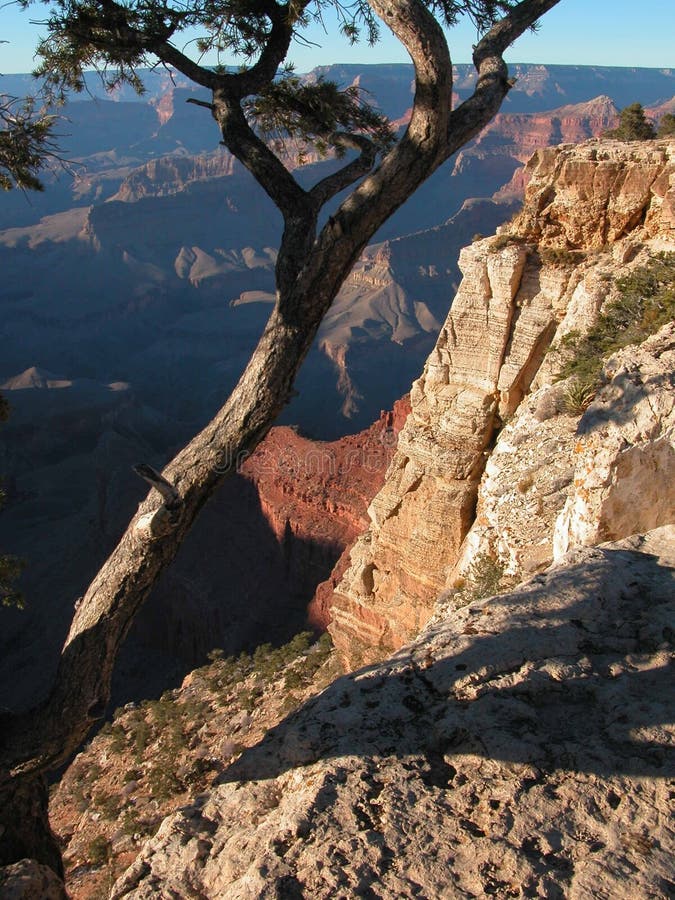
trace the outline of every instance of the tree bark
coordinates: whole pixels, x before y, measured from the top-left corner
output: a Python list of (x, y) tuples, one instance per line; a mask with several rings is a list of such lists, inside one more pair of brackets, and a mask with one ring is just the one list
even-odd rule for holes
[[(218, 84), (214, 89), (213, 111), (222, 129), (224, 141), (267, 191), (284, 214), (285, 228), (277, 266), (277, 302), (259, 343), (234, 391), (216, 416), (168, 465), (162, 475), (176, 488), (180, 501), (165, 506), (153, 490), (140, 506), (119, 543), (90, 586), (76, 612), (64, 646), (54, 686), (44, 703), (25, 714), (4, 716), (0, 748), (0, 785), (10, 820), (20, 815), (28, 796), (35, 798), (38, 775), (65, 762), (85, 738), (93, 722), (102, 716), (108, 701), (112, 672), (118, 650), (138, 610), (163, 570), (171, 563), (203, 504), (266, 434), (290, 396), (295, 376), (312, 344), (320, 324), (352, 266), (374, 233), (435, 169), (490, 121), (509, 89), (502, 52), (513, 40), (559, 0), (524, 0), (478, 44), (474, 56), (479, 78), (474, 95), (451, 113), (452, 66), (443, 31), (421, 0), (371, 0), (372, 7), (405, 45), (415, 65), (416, 91), (411, 120), (405, 135), (344, 202), (316, 236), (316, 223), (321, 206), (340, 179), (325, 182), (321, 190), (305, 192), (265, 144), (249, 129), (236, 99)], [(36, 838), (35, 859), (54, 867), (53, 853)], [(9, 840), (0, 850), (0, 864), (10, 862), (6, 849), (17, 845)], [(364, 173), (351, 162), (345, 180)], [(169, 60), (181, 69), (175, 50)], [(210, 74), (203, 77), (214, 87)]]

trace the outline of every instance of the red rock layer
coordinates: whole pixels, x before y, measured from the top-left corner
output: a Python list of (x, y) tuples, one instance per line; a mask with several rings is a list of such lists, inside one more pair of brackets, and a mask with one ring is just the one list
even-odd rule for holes
[(303, 587), (328, 560), (331, 565), (339, 555), (336, 567), (328, 580), (320, 584), (309, 608), (309, 622), (315, 628), (325, 628), (328, 622), (332, 588), (346, 567), (349, 549), (369, 523), (367, 509), (372, 499), (382, 486), (387, 468), (396, 448), (397, 438), (410, 410), (408, 396), (395, 403), (393, 411), (382, 412), (378, 421), (362, 432), (331, 442), (317, 442), (304, 437), (287, 425), (273, 428), (265, 440), (241, 468), (241, 474), (256, 486), (264, 516), (280, 544), (293, 537), (300, 546), (314, 548), (313, 559), (296, 559), (291, 579)]

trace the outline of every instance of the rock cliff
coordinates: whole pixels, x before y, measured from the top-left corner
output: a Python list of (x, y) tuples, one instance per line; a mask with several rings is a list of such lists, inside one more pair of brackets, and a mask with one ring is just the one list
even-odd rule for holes
[[(496, 555), (507, 574), (523, 576), (551, 562), (556, 518), (566, 509), (555, 540), (562, 548), (624, 535), (670, 520), (667, 513), (655, 513), (652, 521), (629, 525), (629, 515), (616, 531), (587, 514), (593, 523), (582, 536), (581, 507), (590, 501), (571, 460), (580, 454), (588, 472), (596, 472), (595, 452), (606, 442), (606, 430), (595, 430), (590, 410), (578, 436), (578, 417), (564, 415), (563, 387), (552, 385), (560, 366), (560, 353), (546, 353), (573, 331), (587, 331), (615, 290), (616, 280), (643, 262), (651, 251), (675, 248), (675, 143), (635, 144), (591, 141), (584, 145), (541, 149), (528, 165), (528, 187), (523, 209), (496, 237), (476, 241), (460, 253), (460, 267), (464, 276), (436, 345), (411, 393), (412, 410), (384, 485), (369, 507), (371, 525), (352, 549), (351, 562), (333, 596), (331, 634), (348, 667), (379, 658), (410, 640), (428, 619), (439, 591), (453, 587), (481, 554)], [(616, 425), (613, 442), (638, 447), (631, 458), (643, 462), (642, 478), (673, 452), (671, 414), (664, 407), (628, 429)], [(640, 350), (644, 364), (618, 359), (606, 376), (613, 381), (601, 400), (609, 410), (633, 383), (629, 409), (640, 381), (668, 383), (669, 349)], [(662, 448), (648, 458), (638, 445), (653, 438), (656, 428), (662, 435)], [(594, 503), (617, 507), (619, 495), (610, 489)], [(632, 382), (624, 367), (642, 371)], [(574, 478), (577, 499), (567, 498)], [(660, 504), (674, 509), (669, 493)], [(662, 401), (672, 410), (672, 393)], [(625, 452), (620, 466), (631, 465)]]
[[(657, 251), (673, 249), (674, 143), (626, 145), (596, 143), (540, 151), (528, 168), (528, 192), (523, 211), (495, 237), (475, 241), (460, 257), (464, 279), (422, 375), (412, 388), (410, 415), (403, 406), (375, 426), (375, 441), (403, 426), (385, 483), (369, 507), (370, 525), (312, 604), (316, 622), (327, 620), (342, 661), (373, 664), (330, 684), (319, 697), (309, 698), (335, 674), (335, 658), (326, 651), (306, 650), (283, 671), (268, 661), (271, 648), (246, 660), (221, 661), (193, 676), (161, 703), (128, 709), (79, 759), (53, 800), (69, 845), (71, 886), (78, 898), (88, 898), (128, 861), (111, 897), (297, 898), (436, 896), (666, 898), (675, 882), (674, 832), (668, 818), (669, 782), (675, 771), (668, 667), (673, 661), (672, 617), (675, 580), (675, 326), (672, 321), (674, 257), (663, 257), (662, 295), (647, 276)], [(317, 480), (296, 464), (315, 448), (292, 431), (248, 463), (275, 532), (283, 539), (310, 510), (323, 510), (356, 529), (349, 516), (368, 491), (365, 475), (343, 499), (330, 473), (374, 439), (355, 437)], [(640, 329), (603, 337), (594, 380), (583, 382), (568, 365), (618, 310), (628, 314), (628, 285), (638, 284)], [(294, 451), (288, 482), (265, 484), (265, 470), (277, 464), (281, 445)], [(96, 822), (113, 815), (100, 832), (114, 859), (96, 861)], [(80, 777), (87, 779), (82, 808), (73, 807)], [(158, 806), (153, 784), (173, 789)], [(106, 769), (102, 788), (90, 773), (98, 765)], [(138, 834), (125, 831), (127, 819), (144, 825)], [(155, 836), (140, 844), (171, 808)]]
[(618, 543), (574, 550), (557, 566), (511, 593), (446, 613), (391, 660), (340, 679), (283, 722), (220, 777), (220, 784), (166, 820), (110, 894), (113, 898), (202, 897), (253, 898), (448, 897), (666, 898), (672, 888), (674, 833), (668, 815), (668, 779), (675, 767), (672, 743), (673, 694), (667, 690), (667, 667), (672, 651), (675, 528), (668, 527)]

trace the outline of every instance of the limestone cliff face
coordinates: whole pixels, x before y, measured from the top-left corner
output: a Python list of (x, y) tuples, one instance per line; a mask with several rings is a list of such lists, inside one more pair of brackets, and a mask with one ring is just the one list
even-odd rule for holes
[(667, 524), (675, 519), (675, 323), (671, 323), (638, 347), (628, 347), (612, 356), (605, 368), (609, 381), (579, 423), (574, 451), (575, 464), (573, 485), (555, 525), (554, 540), (554, 555), (560, 557), (572, 546), (589, 545)]
[(610, 357), (603, 370), (604, 385), (586, 412), (575, 414), (566, 409), (567, 381), (542, 386), (523, 401), (512, 421), (504, 428), (488, 461), (479, 491), (476, 515), (449, 582), (461, 580), (477, 559), (487, 556), (500, 560), (506, 575), (518, 580), (529, 576), (574, 547), (616, 539), (675, 521), (675, 393), (672, 374), (675, 369), (675, 326), (671, 323), (637, 347), (628, 347)]
[[(529, 166), (529, 184), (522, 212), (494, 238), (477, 241), (459, 255), (463, 279), (437, 343), (411, 393), (412, 409), (383, 487), (368, 509), (372, 524), (352, 548), (351, 562), (334, 594), (330, 631), (347, 666), (377, 659), (411, 639), (429, 618), (438, 592), (451, 586), (479, 554), (496, 554), (513, 575), (525, 575), (549, 563), (553, 557), (553, 532), (575, 475), (571, 457), (577, 441), (574, 417), (552, 415), (562, 411), (561, 388), (551, 385), (560, 363), (546, 351), (571, 329), (587, 330), (611, 292), (614, 278), (646, 258), (647, 248), (675, 248), (675, 143), (630, 144), (593, 142), (538, 151)], [(617, 538), (638, 529), (626, 527), (597, 533)], [(560, 546), (595, 541), (559, 537)], [(539, 478), (540, 489), (530, 490)]]
[(615, 141), (591, 141), (583, 145), (542, 149), (534, 155), (528, 165), (531, 177), (523, 210), (514, 223), (514, 233), (545, 246), (560, 246), (582, 250), (597, 249), (632, 234), (637, 241), (652, 238), (675, 239), (675, 145), (671, 139), (647, 143), (627, 143)]

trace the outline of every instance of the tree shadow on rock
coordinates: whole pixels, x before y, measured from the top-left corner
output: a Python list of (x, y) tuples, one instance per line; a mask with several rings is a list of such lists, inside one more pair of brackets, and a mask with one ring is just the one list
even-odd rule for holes
[(675, 388), (675, 372), (665, 372), (643, 378), (632, 372), (628, 371), (616, 374), (611, 383), (602, 390), (598, 398), (580, 419), (577, 430), (577, 435), (587, 435), (605, 428), (609, 425), (619, 426), (635, 422), (638, 418), (639, 406), (649, 404), (647, 408), (652, 410), (656, 422), (658, 418), (653, 409), (654, 399), (663, 394), (671, 394)]
[(671, 670), (675, 592), (675, 570), (664, 566), (650, 554), (594, 548), (574, 552), (571, 564), (537, 577), (515, 592), (472, 604), (429, 628), (416, 642), (387, 661), (341, 678), (270, 732), (260, 744), (244, 753), (220, 778), (225, 782), (276, 777), (287, 770), (321, 760), (349, 756), (368, 758), (422, 756), (430, 778), (449, 778), (453, 756), (470, 753), (492, 761), (531, 765), (544, 772), (564, 770), (607, 776), (621, 774), (663, 778), (675, 775), (675, 753), (668, 730), (675, 717)]

